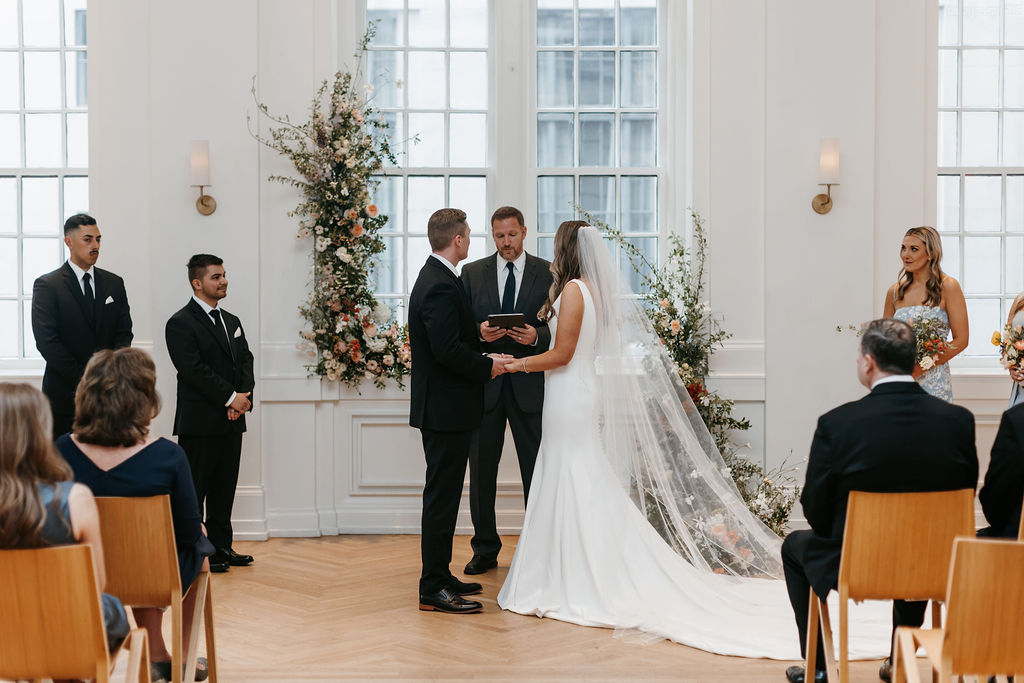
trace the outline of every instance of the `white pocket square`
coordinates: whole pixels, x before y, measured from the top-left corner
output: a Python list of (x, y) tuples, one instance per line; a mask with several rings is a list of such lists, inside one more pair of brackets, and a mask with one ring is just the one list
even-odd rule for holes
[(233, 338), (237, 338), (241, 336), (242, 335), (242, 331), (240, 327), (235, 329), (236, 330), (233, 336)]
[(108, 296), (106, 300), (105, 301), (105, 305), (108, 304), (110, 304), (114, 302), (114, 300), (112, 296)]

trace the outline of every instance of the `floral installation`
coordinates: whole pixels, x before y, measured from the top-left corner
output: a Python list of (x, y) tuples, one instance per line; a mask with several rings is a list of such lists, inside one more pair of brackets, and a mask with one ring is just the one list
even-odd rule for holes
[(1003, 332), (994, 331), (991, 341), (993, 345), (1000, 348), (1000, 364), (1007, 369), (1015, 366), (1019, 366), (1024, 358), (1024, 326), (1008, 324), (1004, 328)]
[(309, 373), (356, 388), (366, 379), (382, 389), (390, 378), (401, 386), (412, 365), (406, 327), (397, 323), (390, 308), (376, 299), (373, 290), (374, 257), (387, 247), (378, 233), (389, 220), (369, 198), (386, 163), (396, 163), (387, 138), (388, 125), (371, 105), (373, 85), (362, 86), (362, 62), (376, 25), (370, 24), (354, 56), (358, 64), (353, 72), (336, 72), (333, 81), (324, 81), (312, 99), (309, 120), (295, 124), (286, 116), (272, 116), (256, 94), (254, 77), (252, 92), (259, 112), (274, 124), (267, 135), (249, 131), (261, 143), (287, 157), (293, 164), (298, 176), (270, 176), (270, 180), (290, 185), (301, 191), (301, 202), (287, 215), (300, 218), (296, 238), (308, 242), (312, 248), (313, 274), (308, 298), (298, 311), (307, 324), (297, 347), (313, 360), (306, 366)]
[(693, 252), (688, 250), (682, 238), (673, 234), (668, 239), (669, 251), (662, 266), (652, 262), (626, 235), (576, 208), (590, 223), (618, 242), (628, 255), (633, 268), (641, 277), (643, 306), (660, 340), (677, 366), (679, 375), (721, 454), (727, 469), (749, 509), (778, 535), (785, 533), (792, 508), (799, 496), (799, 488), (790, 473), (794, 470), (784, 463), (771, 471), (741, 455), (732, 434), (751, 428), (749, 420), (733, 416), (734, 403), (708, 388), (705, 380), (709, 373), (711, 356), (732, 335), (723, 329), (706, 299), (705, 280), (708, 240), (703, 217), (691, 210)]
[(914, 328), (916, 340), (916, 361), (923, 371), (928, 371), (936, 366), (941, 355), (956, 347), (946, 340), (946, 324), (939, 319), (920, 316), (915, 316), (907, 321)]

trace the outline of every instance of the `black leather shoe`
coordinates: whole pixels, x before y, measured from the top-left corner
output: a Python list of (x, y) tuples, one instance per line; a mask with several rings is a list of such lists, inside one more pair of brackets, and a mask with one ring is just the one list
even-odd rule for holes
[(475, 554), (472, 559), (465, 565), (464, 574), (469, 575), (475, 575), (482, 574), (492, 568), (498, 567), (496, 558), (486, 558)]
[(466, 614), (480, 612), (482, 608), (482, 604), (478, 602), (465, 600), (452, 592), (446, 587), (438, 591), (430, 594), (420, 594), (419, 599), (419, 609), (423, 611), (437, 611), (456, 614)]
[(891, 683), (892, 677), (892, 661), (890, 657), (887, 657), (880, 667), (878, 674), (879, 678), (887, 683)]
[(224, 560), (220, 558), (218, 554), (209, 557), (209, 565), (211, 573), (225, 573), (229, 571), (229, 564)]
[(472, 582), (463, 582), (452, 577), (447, 586), (447, 589), (452, 593), (459, 596), (474, 595), (482, 592), (482, 586), (480, 583)]
[[(795, 665), (787, 668), (785, 673), (787, 680), (791, 683), (805, 683), (805, 671), (803, 666), (799, 665)], [(814, 676), (814, 683), (827, 683), (827, 673), (823, 670), (816, 670)]]
[(226, 563), (231, 566), (246, 566), (250, 565), (254, 562), (254, 558), (249, 555), (242, 555), (235, 552), (231, 548), (223, 549), (217, 549), (217, 553), (213, 556), (219, 560)]

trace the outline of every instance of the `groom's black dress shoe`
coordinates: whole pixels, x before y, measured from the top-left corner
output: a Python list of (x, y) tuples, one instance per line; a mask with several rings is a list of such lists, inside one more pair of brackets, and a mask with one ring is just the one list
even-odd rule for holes
[(452, 577), (446, 587), (451, 593), (459, 596), (474, 595), (482, 592), (482, 584), (474, 582), (464, 582)]
[(443, 588), (439, 591), (429, 594), (420, 594), (419, 599), (419, 609), (423, 611), (437, 611), (458, 614), (476, 613), (482, 611), (482, 604), (474, 601), (465, 600), (447, 588)]
[(227, 564), (231, 566), (246, 566), (251, 565), (254, 561), (253, 556), (238, 554), (230, 548), (220, 548), (211, 558), (211, 562), (216, 561)]
[[(805, 671), (803, 665), (795, 665), (787, 668), (785, 673), (787, 680), (791, 683), (805, 683)], [(814, 683), (827, 683), (827, 673), (823, 670), (816, 670), (814, 676)]]
[(221, 558), (216, 552), (214, 555), (209, 557), (209, 569), (211, 573), (224, 573), (229, 571), (229, 565), (226, 560)]
[(467, 564), (464, 569), (464, 573), (468, 575), (473, 575), (482, 574), (492, 568), (498, 567), (496, 558), (486, 558), (475, 554), (472, 559)]

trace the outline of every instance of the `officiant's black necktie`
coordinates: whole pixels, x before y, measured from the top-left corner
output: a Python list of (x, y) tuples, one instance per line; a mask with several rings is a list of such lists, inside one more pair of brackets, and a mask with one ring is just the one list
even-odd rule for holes
[(230, 338), (229, 338), (220, 314), (221, 312), (217, 309), (211, 309), (210, 314), (214, 320), (219, 333), (220, 333), (227, 342), (229, 352), (233, 358), (234, 356)]
[(505, 283), (504, 291), (502, 299), (501, 313), (506, 314), (514, 312), (516, 283), (515, 278), (514, 264), (510, 261), (506, 266), (508, 273)]
[(84, 296), (90, 307), (94, 305), (95, 301), (95, 296), (93, 288), (91, 284), (91, 276), (88, 272), (83, 275)]

